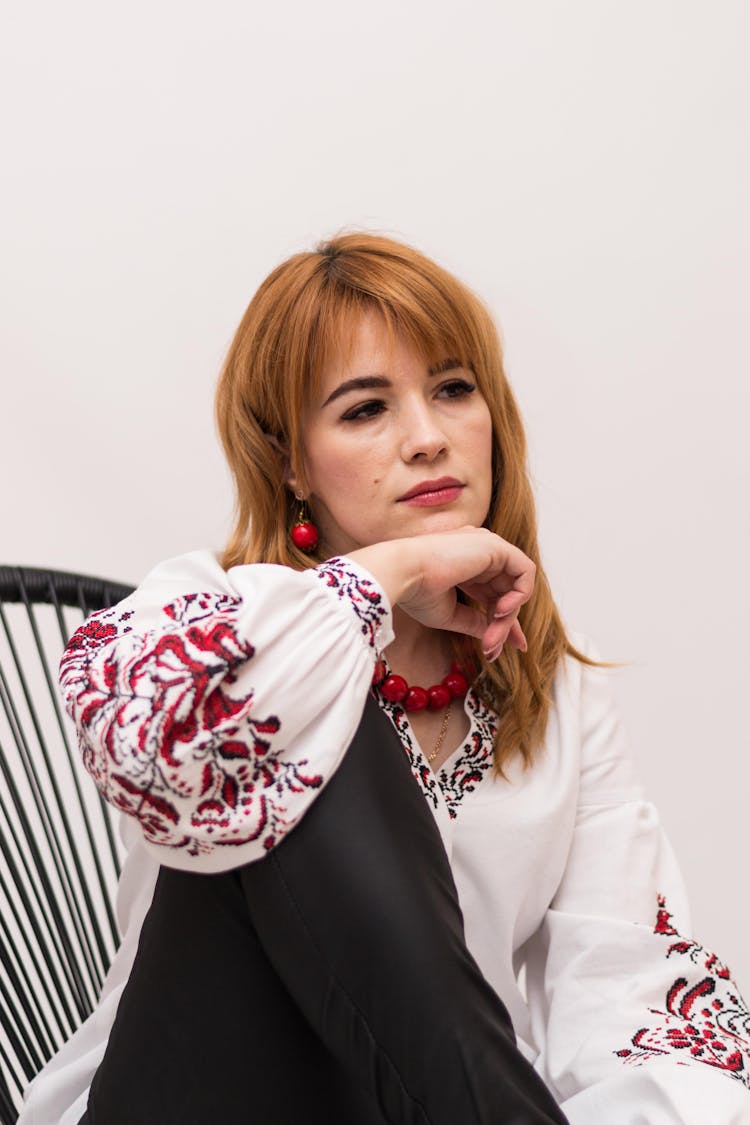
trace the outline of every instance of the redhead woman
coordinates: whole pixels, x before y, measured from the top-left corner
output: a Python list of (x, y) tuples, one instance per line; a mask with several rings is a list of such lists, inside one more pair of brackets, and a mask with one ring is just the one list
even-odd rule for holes
[(31, 1086), (21, 1125), (292, 1125), (407, 1125), (748, 1125), (750, 1119), (750, 1015), (726, 968), (692, 938), (681, 879), (655, 810), (642, 793), (610, 693), (609, 674), (588, 640), (564, 627), (541, 564), (523, 426), (503, 365), (496, 330), (482, 303), (451, 275), (406, 245), (368, 234), (348, 234), (282, 263), (253, 296), (230, 349), (216, 395), (218, 426), (236, 485), (236, 526), (222, 554), (203, 550), (160, 564), (121, 605), (92, 616), (69, 642), (60, 677), (86, 766), (104, 797), (121, 810), (128, 855), (119, 892), (123, 942), (96, 1012)]

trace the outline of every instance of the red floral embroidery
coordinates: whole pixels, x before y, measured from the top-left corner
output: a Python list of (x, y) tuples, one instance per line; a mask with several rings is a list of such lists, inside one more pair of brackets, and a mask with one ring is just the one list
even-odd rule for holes
[[(654, 934), (678, 939), (669, 943), (665, 956), (682, 958), (687, 974), (679, 976), (666, 992), (664, 1009), (648, 1009), (659, 1020), (641, 1028), (633, 1035), (630, 1046), (614, 1053), (628, 1064), (639, 1065), (649, 1059), (679, 1052), (677, 1061), (685, 1064), (697, 1062), (721, 1069), (750, 1088), (750, 1013), (727, 967), (696, 941), (682, 938), (674, 927), (663, 896), (659, 896)], [(699, 973), (691, 972), (687, 965), (698, 967)]]
[(475, 790), (494, 763), (493, 752), (497, 723), (496, 714), (488, 708), (474, 691), (470, 690), (466, 700), (467, 709), (471, 722), (470, 732), (459, 756), (454, 760), (449, 773), (447, 769), (440, 769), (439, 782), (445, 797), (451, 819), (456, 819), (460, 805), (464, 797)]
[(378, 627), (387, 614), (381, 593), (374, 583), (353, 569), (350, 561), (339, 557), (334, 557), (317, 567), (313, 571), (329, 589), (335, 591), (337, 597), (348, 601), (361, 623), (362, 634), (367, 638), (369, 644), (375, 647), (375, 635)]
[(381, 707), (390, 717), (400, 738), (413, 774), (425, 797), (436, 810), (438, 806), (438, 787), (434, 773), (425, 759), (412, 735), (410, 725), (406, 711), (398, 704), (387, 701), (377, 692), (377, 700)]
[(289, 811), (289, 798), (322, 785), (322, 776), (307, 769), (308, 761), (290, 762), (280, 756), (283, 749), (273, 739), (282, 725), (276, 716), (257, 717), (253, 713), (253, 691), (236, 691), (238, 672), (254, 657), (254, 647), (240, 635), (235, 624), (241, 602), (225, 595), (190, 594), (165, 606), (166, 629), (137, 636), (127, 623), (132, 614), (116, 608), (95, 614), (74, 634), (61, 662), (61, 680), (69, 712), (77, 724), (84, 763), (105, 798), (123, 811), (138, 818), (149, 840), (195, 854), (211, 852), (218, 845), (237, 845), (256, 840), (269, 849), (296, 821)]
[(409, 760), (412, 772), (427, 800), (437, 809), (439, 802), (438, 794), (442, 791), (451, 819), (456, 819), (463, 796), (474, 791), (493, 762), (493, 749), (497, 718), (483, 703), (471, 688), (466, 697), (466, 707), (470, 720), (470, 731), (459, 752), (451, 756), (452, 765), (449, 769), (441, 769), (436, 776), (421, 752), (411, 729), (407, 713), (400, 704), (389, 701), (376, 692), (377, 701), (393, 722)]

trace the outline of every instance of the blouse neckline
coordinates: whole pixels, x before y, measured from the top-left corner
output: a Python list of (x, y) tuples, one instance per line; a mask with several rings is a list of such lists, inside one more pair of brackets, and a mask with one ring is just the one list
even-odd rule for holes
[(374, 693), (381, 707), (393, 722), (412, 767), (412, 772), (425, 796), (437, 810), (441, 804), (446, 808), (451, 819), (455, 819), (465, 796), (475, 790), (493, 764), (493, 748), (497, 722), (495, 714), (480, 699), (471, 684), (464, 700), (464, 710), (469, 720), (469, 729), (465, 737), (434, 772), (411, 726), (407, 713), (401, 704), (388, 701), (378, 692)]

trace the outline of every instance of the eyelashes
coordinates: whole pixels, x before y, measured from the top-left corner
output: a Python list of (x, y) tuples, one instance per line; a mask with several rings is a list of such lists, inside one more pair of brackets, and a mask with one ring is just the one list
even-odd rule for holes
[(461, 397), (473, 393), (476, 389), (476, 385), (461, 379), (456, 380), (452, 380), (448, 383), (443, 385), (438, 392), (439, 394), (445, 391), (451, 392), (446, 396), (450, 398)]
[(379, 400), (373, 400), (359, 405), (342, 415), (342, 421), (355, 421), (372, 418), (381, 413), (385, 408), (385, 404)]
[[(341, 420), (345, 422), (365, 421), (376, 417), (387, 409), (387, 403), (382, 399), (372, 399), (353, 407), (342, 415)], [(442, 385), (436, 392), (436, 397), (450, 400), (461, 399), (470, 395), (477, 389), (476, 385), (462, 379), (453, 379)]]

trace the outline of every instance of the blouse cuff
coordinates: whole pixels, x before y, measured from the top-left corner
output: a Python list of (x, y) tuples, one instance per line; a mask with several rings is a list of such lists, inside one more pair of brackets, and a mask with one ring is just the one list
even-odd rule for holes
[(375, 654), (382, 652), (394, 639), (391, 605), (381, 585), (367, 569), (347, 557), (336, 556), (319, 565), (313, 572), (318, 577), (327, 593), (340, 605), (345, 606), (355, 618), (365, 644)]

